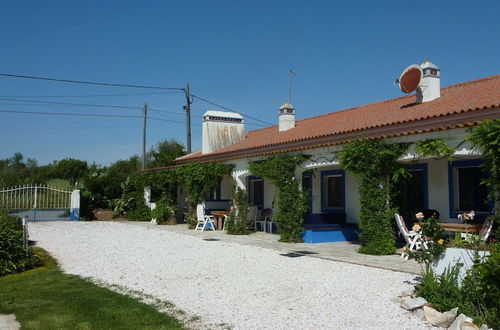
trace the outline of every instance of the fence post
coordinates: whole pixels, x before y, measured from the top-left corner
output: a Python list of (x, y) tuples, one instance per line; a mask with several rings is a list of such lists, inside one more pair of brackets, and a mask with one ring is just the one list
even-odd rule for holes
[(70, 220), (77, 221), (81, 220), (80, 219), (79, 213), (80, 207), (80, 190), (73, 190), (71, 194), (70, 216)]
[(36, 184), (35, 187), (34, 194), (34, 198), (33, 215), (33, 220), (36, 221), (37, 211), (37, 206), (38, 192), (38, 188)]
[(27, 255), (28, 253), (29, 241), (28, 222), (28, 216), (26, 215), (21, 219), (23, 230), (23, 238), (24, 246), (26, 250)]

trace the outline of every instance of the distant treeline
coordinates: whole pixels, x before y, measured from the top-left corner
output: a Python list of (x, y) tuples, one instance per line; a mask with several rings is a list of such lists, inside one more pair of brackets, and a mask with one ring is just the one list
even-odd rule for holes
[[(9, 187), (30, 184), (55, 184), (69, 188), (75, 187), (82, 191), (82, 198), (81, 215), (88, 218), (92, 218), (92, 211), (97, 208), (106, 208), (115, 209), (123, 203), (128, 210), (140, 209), (143, 204), (141, 199), (143, 192), (143, 188), (138, 171), (141, 165), (141, 158), (137, 155), (133, 155), (129, 159), (116, 161), (109, 166), (102, 166), (95, 163), (90, 164), (86, 161), (77, 159), (67, 158), (44, 165), (39, 165), (35, 159), (25, 157), (20, 153), (16, 153), (11, 157), (0, 160), (0, 187)], [(174, 159), (185, 154), (184, 146), (175, 140), (165, 140), (150, 149), (146, 156), (146, 167), (158, 167), (172, 165)], [(140, 218), (146, 216), (146, 210), (142, 210)], [(119, 215), (120, 210), (116, 210)]]

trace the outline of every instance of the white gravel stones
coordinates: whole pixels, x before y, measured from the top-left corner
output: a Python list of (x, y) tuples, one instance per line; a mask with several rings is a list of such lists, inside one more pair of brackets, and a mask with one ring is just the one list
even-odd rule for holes
[(112, 285), (118, 285), (142, 292), (172, 303), (192, 316), (200, 316), (205, 325), (213, 328), (218, 324), (225, 324), (237, 329), (425, 329), (426, 325), (415, 320), (410, 313), (401, 309), (391, 298), (396, 297), (402, 290), (409, 289), (415, 275), (309, 257), (289, 258), (280, 256), (278, 251), (220, 241), (203, 241), (203, 237), (209, 237), (209, 233), (200, 233), (200, 237), (179, 234), (160, 229), (154, 225), (145, 227), (115, 222), (55, 222), (30, 224), (30, 237), (55, 257), (65, 272), (91, 278)]
[(421, 297), (414, 298), (408, 297), (402, 300), (400, 304), (401, 307), (407, 310), (413, 310), (421, 307), (428, 302), (423, 298)]

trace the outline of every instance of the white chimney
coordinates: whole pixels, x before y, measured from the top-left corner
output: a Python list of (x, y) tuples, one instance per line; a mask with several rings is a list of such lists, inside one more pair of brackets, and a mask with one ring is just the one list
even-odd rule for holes
[(440, 70), (438, 67), (428, 60), (425, 60), (420, 66), (423, 72), (422, 78), (416, 91), (417, 100), (416, 103), (420, 103), (427, 102), (431, 101), (440, 97)]
[(243, 118), (240, 114), (233, 112), (228, 112), (209, 110), (202, 116), (202, 154), (212, 153), (237, 142), (244, 138), (244, 125)]
[(295, 127), (295, 109), (292, 104), (287, 101), (279, 107), (279, 132), (285, 131), (291, 128)]

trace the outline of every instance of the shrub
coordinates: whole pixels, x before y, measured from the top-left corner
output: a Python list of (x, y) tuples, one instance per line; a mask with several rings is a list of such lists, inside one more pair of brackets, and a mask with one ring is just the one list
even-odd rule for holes
[(432, 303), (433, 307), (440, 311), (446, 311), (451, 309), (460, 305), (461, 299), (461, 290), (458, 281), (458, 275), (461, 265), (456, 265), (447, 269), (442, 275), (435, 275), (431, 268), (424, 273), (422, 280), (415, 288), (416, 295), (423, 297), (428, 301)]
[(150, 208), (143, 204), (138, 204), (134, 209), (127, 212), (126, 215), (126, 219), (132, 221), (150, 221), (151, 219), (151, 212)]
[(40, 259), (32, 255), (30, 251), (25, 248), (23, 234), (23, 230), (20, 219), (1, 212), (0, 215), (0, 276), (26, 270), (36, 266), (40, 263)]
[(455, 307), (459, 307), (459, 312), (473, 318), (476, 323), (480, 324), (484, 323), (496, 329), (500, 328), (500, 316), (498, 312), (500, 305), (500, 289), (498, 279), (500, 276), (500, 245), (498, 243), (489, 246), (490, 252), (490, 256), (483, 262), (476, 261), (472, 269), (463, 280), (461, 287), (458, 282), (458, 271), (462, 265), (458, 264), (450, 268), (444, 273), (436, 276), (430, 268), (424, 274), (420, 283), (414, 287), (417, 295), (426, 298), (438, 311), (444, 311), (449, 310)]
[(228, 234), (235, 235), (242, 235), (248, 233), (248, 228), (250, 224), (248, 217), (248, 209), (247, 196), (246, 191), (235, 185), (233, 188), (232, 202), (233, 204), (225, 225)]
[(156, 203), (156, 208), (152, 210), (151, 211), (151, 218), (156, 219), (157, 224), (164, 224), (170, 221), (170, 217), (171, 218), (175, 216), (175, 208), (176, 207), (172, 206), (172, 203), (167, 197), (163, 197), (157, 202)]

